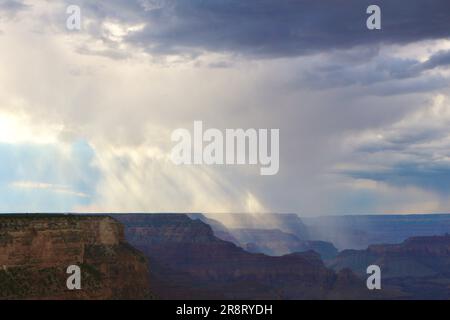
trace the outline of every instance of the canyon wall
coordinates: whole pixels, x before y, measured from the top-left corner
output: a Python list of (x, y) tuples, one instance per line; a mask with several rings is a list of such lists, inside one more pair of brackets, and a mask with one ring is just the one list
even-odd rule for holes
[[(64, 215), (0, 215), (0, 299), (145, 299), (151, 297), (149, 287), (147, 262), (145, 256), (125, 242), (123, 226), (111, 217), (103, 216)], [(78, 265), (81, 269), (81, 290), (69, 290), (66, 285), (66, 281), (69, 276), (66, 272), (69, 265)]]
[(224, 241), (215, 236), (211, 227), (200, 220), (194, 220), (183, 214), (125, 214), (127, 215), (112, 215), (125, 225), (127, 240), (147, 256), (151, 265), (152, 288), (161, 299), (331, 299), (368, 298), (377, 297), (377, 293), (368, 292), (365, 282), (355, 276), (351, 271), (345, 270), (338, 272), (326, 268), (319, 255), (315, 252), (295, 253), (277, 257), (248, 252), (230, 242)]

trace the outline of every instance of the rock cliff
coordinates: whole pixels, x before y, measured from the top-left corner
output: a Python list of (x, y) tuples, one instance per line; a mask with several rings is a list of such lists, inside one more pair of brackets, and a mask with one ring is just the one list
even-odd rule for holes
[(346, 268), (353, 270), (356, 274), (365, 275), (367, 266), (374, 264), (381, 268), (381, 275), (384, 285), (395, 287), (402, 291), (404, 298), (423, 299), (450, 299), (450, 236), (444, 235), (442, 236), (430, 236), (409, 238), (400, 244), (389, 244), (371, 245), (365, 250), (345, 250), (338, 255), (334, 260), (330, 262), (329, 266), (336, 270), (340, 270)]
[(154, 281), (152, 287), (161, 298), (197, 299), (201, 298), (254, 299), (321, 299), (330, 297), (337, 298), (368, 298), (368, 293), (365, 283), (356, 277), (344, 277), (325, 267), (319, 255), (313, 252), (297, 253), (276, 257), (255, 253), (249, 253), (232, 243), (221, 240), (214, 236), (211, 227), (199, 220), (193, 220), (183, 214), (159, 214), (143, 215), (113, 215), (126, 226), (126, 237), (129, 242), (144, 253), (149, 259), (152, 266), (160, 266), (152, 269)]
[[(0, 215), (0, 299), (144, 299), (150, 297), (147, 262), (144, 256), (125, 242), (123, 227), (120, 223), (110, 217), (102, 216), (68, 215)], [(69, 265), (78, 265), (81, 269), (81, 290), (68, 290), (66, 284), (67, 277), (66, 270)]]

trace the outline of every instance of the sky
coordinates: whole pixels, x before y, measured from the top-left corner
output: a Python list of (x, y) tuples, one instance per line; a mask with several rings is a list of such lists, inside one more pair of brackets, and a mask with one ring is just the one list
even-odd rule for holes
[[(450, 3), (446, 0), (375, 1), (381, 8), (382, 30), (368, 30), (366, 8), (373, 3), (365, 0), (308, 1), (304, 0), (251, 1), (235, 0), (101, 0), (0, 0), (0, 212), (294, 212), (304, 216), (317, 215), (385, 213), (433, 213), (450, 211)], [(280, 167), (277, 175), (261, 177), (258, 166), (176, 166), (170, 161), (171, 133), (178, 128), (191, 128), (197, 119), (210, 128), (276, 128), (280, 130)], [(81, 7), (81, 30), (67, 30), (67, 9), (71, 4)]]

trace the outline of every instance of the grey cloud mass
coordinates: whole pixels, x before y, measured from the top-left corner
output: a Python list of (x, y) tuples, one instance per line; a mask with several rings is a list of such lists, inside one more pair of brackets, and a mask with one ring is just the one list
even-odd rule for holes
[[(423, 62), (413, 59), (396, 58), (391, 56), (379, 54), (368, 56), (363, 63), (353, 63), (340, 58), (332, 53), (327, 60), (314, 63), (304, 72), (299, 75), (301, 82), (305, 83), (311, 88), (323, 89), (358, 85), (361, 86), (372, 86), (373, 90), (373, 94), (382, 95), (401, 94), (412, 92), (430, 91), (443, 88), (448, 86), (449, 80), (446, 76), (438, 74), (429, 75), (424, 78), (420, 78), (425, 72), (440, 68), (442, 70), (448, 67), (450, 63), (450, 51), (446, 50), (437, 52)], [(364, 51), (358, 50), (353, 51), (364, 54)]]
[[(450, 2), (445, 0), (413, 0), (409, 1), (389, 0), (375, 1), (382, 9), (382, 30), (375, 32), (368, 32), (366, 25), (366, 8), (374, 2), (370, 0), (339, 0), (331, 1), (319, 0), (315, 1), (303, 0), (264, 0), (252, 1), (230, 0), (192, 0), (188, 1), (174, 0), (114, 0), (99, 2), (80, 0), (78, 1), (91, 17), (95, 17), (99, 21), (107, 19), (114, 19), (123, 23), (146, 23), (144, 28), (125, 37), (125, 41), (143, 48), (153, 54), (167, 54), (198, 55), (205, 51), (222, 52), (260, 57), (285, 57), (309, 54), (336, 49), (346, 49), (354, 46), (395, 43), (401, 44), (430, 39), (447, 38), (450, 34), (450, 21), (447, 14), (450, 10)], [(91, 31), (95, 33), (99, 30), (93, 27)]]
[(19, 0), (0, 0), (0, 19), (4, 16), (9, 17), (14, 16), (14, 15), (22, 10), (26, 9), (28, 6), (21, 1)]
[[(67, 141), (80, 140), (92, 149), (92, 158), (82, 162), (99, 170), (98, 179), (88, 191), (93, 202), (81, 210), (168, 211), (255, 211), (262, 210), (308, 214), (379, 212), (432, 212), (449, 206), (450, 148), (450, 0), (383, 1), (345, 0), (124, 0), (0, 1), (0, 17), (16, 15), (17, 19), (0, 19), (3, 33), (0, 44), (0, 125), (0, 129), (14, 144), (25, 127), (46, 127), (44, 142), (65, 150)], [(174, 167), (166, 158), (172, 146), (169, 134), (177, 128), (191, 128), (194, 120), (203, 120), (205, 128), (280, 128), (280, 172), (274, 177), (260, 177), (255, 167), (208, 166)], [(69, 3), (81, 5), (82, 31), (71, 32), (66, 29), (66, 7)], [(377, 3), (382, 8), (382, 31), (369, 31), (366, 27), (366, 6)], [(33, 133), (23, 138), (26, 142), (39, 145), (41, 138)]]
[(414, 186), (433, 191), (446, 196), (450, 195), (450, 109), (447, 101), (442, 96), (437, 98), (433, 105), (411, 114), (392, 125), (368, 132), (359, 139), (351, 153), (353, 158), (348, 161), (354, 164), (340, 172), (355, 179), (365, 179), (383, 182), (398, 186)]

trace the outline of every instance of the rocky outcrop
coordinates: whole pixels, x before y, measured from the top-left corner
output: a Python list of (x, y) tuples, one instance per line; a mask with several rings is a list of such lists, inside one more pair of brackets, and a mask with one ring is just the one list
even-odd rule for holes
[(192, 214), (188, 214), (188, 215), (191, 219), (196, 220), (196, 219), (200, 220), (211, 227), (215, 236), (220, 239), (230, 242), (242, 247), (242, 243), (241, 243), (232, 235), (230, 231), (225, 225), (218, 221), (210, 218), (208, 218), (202, 214), (196, 213)]
[[(218, 214), (209, 213), (204, 214), (207, 218), (219, 221), (229, 229), (262, 229), (266, 230), (271, 229), (275, 229), (294, 235), (301, 240), (307, 240), (311, 239), (308, 229), (298, 215), (294, 214), (275, 214), (270, 213), (256, 214), (240, 214), (236, 213), (230, 214)], [(207, 223), (209, 222), (205, 221), (203, 222)]]
[[(123, 227), (120, 223), (110, 217), (102, 216), (67, 215), (37, 215), (0, 215), (0, 298), (5, 299), (144, 299), (150, 297), (147, 262), (144, 256), (125, 241)], [(67, 277), (66, 270), (69, 265), (78, 265), (81, 269), (82, 290), (68, 290), (66, 284)]]
[(371, 245), (365, 250), (345, 250), (338, 255), (335, 260), (330, 263), (331, 267), (337, 270), (345, 268), (349, 268), (360, 274), (365, 273), (368, 265), (373, 264), (379, 265), (383, 270), (383, 276), (386, 278), (411, 276), (415, 277), (428, 276), (440, 273), (450, 273), (450, 236), (432, 236), (430, 237), (416, 237), (410, 238), (399, 244), (391, 244)]
[(407, 298), (430, 299), (450, 299), (450, 236), (446, 235), (442, 236), (414, 237), (406, 240), (400, 244), (371, 245), (365, 250), (344, 250), (328, 265), (336, 270), (349, 269), (353, 270), (357, 274), (364, 275), (368, 266), (373, 264), (378, 265), (381, 269), (381, 274), (384, 284), (399, 288)]
[[(297, 253), (276, 257), (247, 252), (232, 243), (216, 238), (210, 226), (198, 220), (192, 220), (188, 216), (179, 214), (158, 214), (156, 215), (113, 215), (126, 226), (126, 238), (131, 244), (140, 250), (149, 258), (151, 265), (157, 265), (159, 268), (152, 268), (153, 288), (161, 298), (197, 299), (201, 298), (256, 299), (318, 299), (332, 297), (337, 298), (341, 297), (366, 298), (368, 293), (365, 283), (356, 277), (347, 281), (331, 270), (325, 267), (319, 255), (313, 252)], [(334, 288), (339, 284), (339, 292)]]
[[(202, 214), (188, 214), (191, 219), (198, 219), (211, 226), (215, 236), (220, 239), (233, 243), (249, 252), (256, 253), (263, 253), (268, 255), (277, 256), (298, 252), (303, 252), (312, 250), (320, 254), (323, 259), (330, 259), (335, 257), (338, 252), (332, 243), (322, 241), (306, 240), (302, 240), (297, 236), (292, 233), (284, 232), (278, 229), (259, 229), (255, 227), (260, 225), (260, 222), (251, 222), (247, 220), (242, 223), (235, 221), (231, 225), (242, 225), (250, 226), (253, 228), (227, 228), (225, 225), (218, 221), (207, 217)], [(306, 235), (300, 220), (296, 217), (291, 215), (281, 215), (280, 221), (294, 221), (294, 225), (289, 230), (293, 232), (301, 233), (303, 237)], [(274, 219), (273, 215), (263, 214), (264, 218), (268, 216)], [(268, 227), (267, 223), (263, 223), (262, 226)], [(260, 215), (256, 215), (256, 221)], [(230, 215), (221, 215), (225, 217)]]
[(308, 241), (298, 239), (295, 235), (283, 232), (276, 229), (231, 229), (230, 232), (235, 239), (237, 239), (243, 248), (250, 252), (258, 253), (262, 253), (273, 256), (279, 256), (297, 252), (315, 251), (320, 255), (322, 259), (330, 259), (335, 257), (339, 251), (330, 243), (322, 241)]

